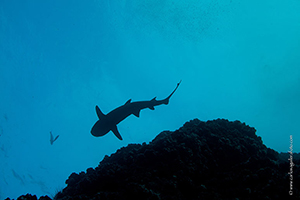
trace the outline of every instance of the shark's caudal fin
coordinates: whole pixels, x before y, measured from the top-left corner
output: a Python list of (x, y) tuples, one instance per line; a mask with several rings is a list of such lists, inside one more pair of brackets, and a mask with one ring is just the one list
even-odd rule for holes
[(167, 98), (163, 100), (165, 105), (168, 105), (169, 101), (169, 100), (171, 97), (175, 92), (179, 86), (182, 80), (180, 80), (179, 84), (178, 82), (176, 88), (174, 90)]

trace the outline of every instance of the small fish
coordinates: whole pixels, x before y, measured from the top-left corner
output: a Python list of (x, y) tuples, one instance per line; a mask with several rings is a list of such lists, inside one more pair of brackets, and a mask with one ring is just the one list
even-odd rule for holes
[(20, 181), (24, 186), (25, 184), (24, 179), (17, 173), (12, 169), (11, 170), (12, 172), (14, 177)]
[(50, 143), (51, 145), (58, 139), (59, 135), (56, 136), (54, 140), (51, 130), (50, 132)]

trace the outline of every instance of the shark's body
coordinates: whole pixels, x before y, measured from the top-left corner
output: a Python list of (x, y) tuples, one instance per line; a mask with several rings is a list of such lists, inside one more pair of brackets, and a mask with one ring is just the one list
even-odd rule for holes
[(94, 125), (91, 130), (91, 134), (96, 137), (102, 136), (106, 134), (110, 131), (112, 131), (118, 139), (122, 140), (122, 138), (117, 128), (117, 124), (119, 123), (127, 117), (132, 114), (136, 116), (137, 117), (139, 117), (140, 111), (143, 109), (148, 108), (152, 110), (154, 110), (154, 106), (162, 105), (163, 104), (167, 105), (169, 102), (169, 100), (174, 93), (177, 89), (181, 82), (181, 80), (177, 85), (173, 92), (166, 98), (162, 100), (156, 100), (156, 97), (149, 101), (143, 101), (131, 102), (131, 98), (123, 105), (113, 110), (107, 114), (106, 115), (102, 113), (98, 106), (96, 106), (96, 112), (99, 118), (99, 119)]

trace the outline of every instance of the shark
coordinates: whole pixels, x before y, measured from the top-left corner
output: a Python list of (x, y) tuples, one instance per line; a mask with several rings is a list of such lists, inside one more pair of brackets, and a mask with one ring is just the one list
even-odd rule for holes
[(134, 116), (139, 117), (140, 115), (140, 111), (143, 109), (150, 108), (148, 109), (154, 110), (155, 105), (156, 106), (163, 105), (161, 104), (167, 105), (169, 104), (169, 100), (175, 92), (179, 86), (181, 82), (182, 81), (178, 82), (176, 87), (170, 95), (164, 99), (160, 100), (156, 100), (156, 97), (149, 101), (141, 101), (131, 102), (131, 98), (123, 105), (116, 108), (107, 114), (105, 115), (96, 104), (95, 110), (96, 108), (96, 113), (99, 119), (93, 126), (91, 130), (91, 134), (96, 137), (105, 136), (108, 132), (112, 131), (116, 137), (120, 140), (123, 140), (118, 130), (117, 125), (122, 121), (129, 116), (133, 114)]

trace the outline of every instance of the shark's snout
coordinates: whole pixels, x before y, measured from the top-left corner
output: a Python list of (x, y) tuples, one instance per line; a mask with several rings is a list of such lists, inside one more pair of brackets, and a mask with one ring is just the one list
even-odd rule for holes
[(98, 136), (96, 133), (95, 129), (95, 125), (94, 125), (91, 130), (91, 134), (96, 137)]
[(110, 130), (105, 127), (100, 121), (99, 119), (94, 125), (91, 130), (91, 134), (96, 137), (102, 136), (108, 133)]

